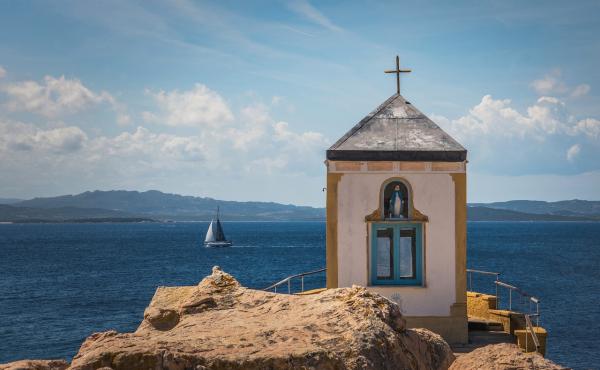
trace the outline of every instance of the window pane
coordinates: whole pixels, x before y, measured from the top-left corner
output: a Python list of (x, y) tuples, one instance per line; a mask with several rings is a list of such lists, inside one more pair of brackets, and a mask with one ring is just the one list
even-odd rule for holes
[(401, 278), (415, 278), (416, 259), (415, 252), (415, 234), (414, 229), (404, 229), (400, 231), (399, 254), (399, 272)]
[(393, 229), (387, 229), (377, 230), (376, 263), (377, 279), (393, 279)]

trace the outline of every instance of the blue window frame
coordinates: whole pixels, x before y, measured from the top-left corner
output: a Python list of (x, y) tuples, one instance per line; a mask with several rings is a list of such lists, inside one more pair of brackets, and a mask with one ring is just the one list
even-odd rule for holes
[(423, 256), (422, 237), (422, 224), (418, 223), (392, 222), (386, 223), (373, 223), (371, 227), (371, 250), (370, 259), (371, 273), (371, 285), (422, 285), (422, 260)]

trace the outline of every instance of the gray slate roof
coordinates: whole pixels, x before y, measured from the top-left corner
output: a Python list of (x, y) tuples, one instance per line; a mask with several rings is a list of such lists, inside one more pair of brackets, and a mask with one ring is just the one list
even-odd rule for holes
[(395, 94), (364, 118), (355, 126), (327, 150), (327, 159), (334, 160), (376, 161), (380, 160), (405, 161), (447, 161), (454, 162), (466, 160), (467, 150), (399, 94)]

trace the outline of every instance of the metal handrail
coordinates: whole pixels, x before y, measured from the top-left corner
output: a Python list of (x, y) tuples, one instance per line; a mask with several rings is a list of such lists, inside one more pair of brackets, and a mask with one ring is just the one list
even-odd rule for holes
[[(539, 326), (539, 315), (540, 317), (539, 307), (540, 299), (528, 293), (513, 285), (500, 281), (499, 277), (501, 273), (472, 269), (468, 269), (466, 270), (469, 275), (469, 291), (472, 291), (472, 273), (496, 276), (496, 280), (494, 282), (496, 289), (496, 309), (500, 308), (499, 307), (499, 303), (500, 299), (499, 294), (499, 287), (501, 287), (509, 289), (509, 300), (508, 305), (509, 311), (512, 311), (512, 291), (519, 293), (523, 297), (527, 298), (530, 301), (528, 317), (536, 317), (536, 325)], [(532, 314), (531, 303), (535, 304), (535, 313)]]
[(498, 280), (495, 284), (505, 287), (509, 289), (517, 291), (519, 293), (524, 296), (532, 299), (536, 301), (538, 301), (540, 300), (533, 296), (519, 288), (515, 286), (499, 281)]
[[(540, 302), (539, 298), (533, 296), (517, 287), (497, 280), (495, 282), (496, 286), (504, 287), (509, 289), (509, 308), (508, 306), (509, 311), (512, 311), (512, 292), (514, 291), (518, 293), (523, 297), (528, 299), (530, 303), (529, 307), (529, 311), (528, 316), (536, 316), (536, 325), (540, 326), (539, 325), (539, 306)], [(535, 314), (531, 314), (531, 303), (535, 304)], [(498, 296), (497, 298), (496, 303), (498, 307)]]
[[(500, 273), (498, 272), (492, 272), (474, 269), (466, 269), (466, 270), (468, 274), (468, 286), (469, 284), (468, 290), (473, 292), (472, 287), (472, 273), (475, 273), (485, 275), (491, 275), (495, 276), (497, 282), (499, 279)], [(498, 297), (498, 287), (496, 284), (496, 297)]]
[[(534, 343), (536, 350), (536, 352), (540, 352), (540, 343), (536, 333), (533, 326), (530, 316), (534, 316), (533, 315), (525, 314), (525, 318), (527, 331), (531, 332), (532, 339)], [(525, 352), (527, 352), (528, 346), (528, 336), (526, 332), (525, 334)], [(535, 316), (539, 316), (539, 314), (535, 314)]]
[(268, 287), (264, 289), (266, 291), (274, 288), (274, 292), (277, 293), (277, 287), (286, 283), (287, 283), (288, 287), (288, 294), (291, 294), (291, 281), (292, 279), (300, 277), (301, 279), (301, 292), (304, 292), (304, 276), (315, 274), (326, 271), (326, 268), (322, 268), (322, 269), (306, 272), (293, 275), (287, 277), (278, 282), (275, 283)]
[(467, 269), (466, 271), (470, 273), (476, 273), (488, 275), (493, 275), (498, 276), (501, 274), (497, 272), (492, 272), (480, 270), (474, 269)]

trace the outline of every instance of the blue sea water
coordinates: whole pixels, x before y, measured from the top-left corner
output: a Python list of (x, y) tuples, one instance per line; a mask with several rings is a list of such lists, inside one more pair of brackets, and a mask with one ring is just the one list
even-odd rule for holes
[[(290, 274), (316, 269), (325, 266), (325, 225), (321, 222), (224, 222), (225, 233), (236, 243), (233, 248), (213, 249), (200, 247), (207, 225), (203, 223), (94, 224), (0, 224), (0, 363), (26, 358), (70, 358), (76, 353), (82, 341), (93, 332), (115, 329), (122, 332), (134, 331), (158, 285), (193, 285), (210, 273), (212, 265), (218, 265), (235, 276), (245, 286), (262, 288)], [(468, 267), (501, 272), (503, 279), (541, 298), (542, 325), (549, 330), (548, 357), (558, 363), (578, 369), (597, 369), (600, 362), (600, 304), (600, 223), (519, 222), (473, 222), (468, 225)], [(491, 279), (474, 278), (474, 286), (479, 290), (493, 290)], [(322, 275), (306, 281), (308, 286), (320, 286), (325, 282)]]

